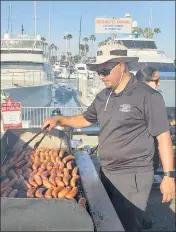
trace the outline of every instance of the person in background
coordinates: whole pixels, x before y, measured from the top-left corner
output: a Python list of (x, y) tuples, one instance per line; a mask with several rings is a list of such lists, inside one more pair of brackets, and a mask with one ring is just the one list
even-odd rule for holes
[(87, 65), (91, 71), (96, 71), (107, 87), (96, 95), (92, 103), (83, 114), (71, 116), (58, 116), (46, 119), (42, 127), (43, 128), (49, 124), (49, 131), (57, 125), (64, 126), (69, 126), (75, 128), (81, 128), (91, 126), (92, 124), (99, 123), (100, 130), (99, 135), (99, 145), (98, 149), (101, 167), (101, 179), (104, 186), (126, 232), (136, 231), (142, 231), (142, 222), (153, 181), (153, 171), (154, 137), (157, 137), (164, 172), (164, 176), (160, 188), (163, 195), (162, 200), (163, 203), (171, 201), (175, 196), (174, 167), (172, 143), (169, 128), (166, 109), (162, 96), (156, 91), (143, 82), (140, 82), (128, 72), (128, 64), (134, 61), (136, 62), (139, 58), (127, 56), (127, 50), (118, 45), (114, 51), (111, 47), (103, 46), (97, 53), (96, 63)]

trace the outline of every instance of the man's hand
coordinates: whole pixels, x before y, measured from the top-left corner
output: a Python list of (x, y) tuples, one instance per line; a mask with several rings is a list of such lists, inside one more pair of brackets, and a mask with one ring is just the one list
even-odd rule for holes
[(170, 201), (175, 198), (175, 179), (171, 177), (164, 176), (162, 182), (160, 186), (160, 190), (163, 195), (162, 203), (165, 203)]
[(60, 125), (61, 127), (62, 125), (62, 123), (61, 123), (63, 116), (57, 116), (55, 117), (47, 118), (44, 122), (42, 126), (42, 129), (48, 125), (50, 125), (48, 129), (49, 131), (55, 127)]

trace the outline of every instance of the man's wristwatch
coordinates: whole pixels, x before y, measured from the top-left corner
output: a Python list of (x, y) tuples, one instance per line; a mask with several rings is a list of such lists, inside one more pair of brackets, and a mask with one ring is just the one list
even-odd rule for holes
[(176, 176), (176, 171), (167, 171), (169, 172), (164, 172), (164, 176), (173, 177), (175, 178)]

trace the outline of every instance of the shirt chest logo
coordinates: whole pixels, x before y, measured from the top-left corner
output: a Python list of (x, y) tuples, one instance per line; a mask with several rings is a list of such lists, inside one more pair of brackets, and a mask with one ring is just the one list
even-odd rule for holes
[(119, 111), (124, 112), (130, 112), (131, 110), (131, 106), (128, 104), (124, 104), (120, 105)]

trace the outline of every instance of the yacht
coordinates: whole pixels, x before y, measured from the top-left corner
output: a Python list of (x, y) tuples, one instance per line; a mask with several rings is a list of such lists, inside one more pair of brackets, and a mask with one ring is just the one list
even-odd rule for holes
[(49, 61), (49, 52), (48, 45), (43, 38), (39, 35), (33, 37), (23, 34), (18, 35), (17, 37), (12, 37), (7, 32), (1, 40), (1, 102), (5, 101), (8, 97), (12, 98), (14, 102), (21, 102), (22, 106), (32, 107), (39, 106), (47, 106), (51, 103), (52, 97), (52, 86), (54, 82), (54, 77), (51, 65)]

